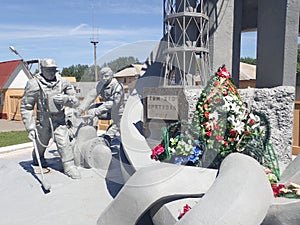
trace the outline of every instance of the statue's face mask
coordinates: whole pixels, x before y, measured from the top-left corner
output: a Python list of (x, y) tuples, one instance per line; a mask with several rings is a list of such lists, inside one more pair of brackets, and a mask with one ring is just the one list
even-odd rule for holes
[(104, 73), (106, 74), (103, 74), (103, 80), (105, 84), (106, 85), (110, 83), (113, 77), (113, 75), (108, 73)]
[(57, 68), (55, 67), (42, 67), (41, 69), (43, 77), (48, 80), (53, 80), (55, 77), (56, 71), (57, 73)]

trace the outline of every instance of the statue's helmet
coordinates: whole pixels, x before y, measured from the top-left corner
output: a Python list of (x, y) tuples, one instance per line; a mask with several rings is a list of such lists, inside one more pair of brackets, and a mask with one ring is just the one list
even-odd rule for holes
[(57, 68), (57, 64), (55, 60), (50, 58), (45, 58), (47, 59), (42, 59), (40, 63), (41, 67), (47, 67), (45, 68), (53, 67)]
[(102, 76), (107, 74), (108, 75), (113, 76), (113, 72), (111, 68), (107, 67), (103, 67), (100, 71), (100, 73)]

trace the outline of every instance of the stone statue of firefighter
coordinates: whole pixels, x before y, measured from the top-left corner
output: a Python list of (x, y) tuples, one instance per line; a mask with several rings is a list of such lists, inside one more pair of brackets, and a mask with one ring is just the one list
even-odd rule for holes
[[(75, 179), (81, 178), (80, 173), (74, 163), (74, 156), (72, 146), (71, 146), (65, 119), (65, 106), (70, 107), (74, 107), (78, 105), (78, 100), (74, 89), (70, 82), (62, 77), (57, 71), (57, 63), (52, 59), (42, 59), (40, 63), (41, 72), (28, 81), (22, 99), (20, 109), (23, 122), (29, 134), (29, 138), (35, 141), (38, 151), (41, 163), (44, 168), (48, 165), (44, 156), (45, 151), (50, 139), (53, 138), (57, 146), (57, 149), (60, 155), (65, 175)], [(39, 164), (34, 150), (32, 154), (33, 160), (33, 165)], [(34, 108), (36, 104), (37, 111), (36, 120), (34, 118)]]

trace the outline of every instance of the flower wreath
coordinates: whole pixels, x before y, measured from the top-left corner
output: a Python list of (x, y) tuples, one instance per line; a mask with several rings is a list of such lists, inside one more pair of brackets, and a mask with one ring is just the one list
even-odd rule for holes
[(235, 86), (232, 81), (229, 73), (224, 64), (211, 78), (199, 97), (193, 119), (191, 123), (180, 121), (162, 129), (162, 139), (159, 145), (153, 148), (151, 158), (156, 160), (179, 164), (215, 168), (219, 168), (222, 161), (226, 156), (233, 152), (240, 152), (248, 155), (254, 158), (265, 167), (270, 168), (279, 179), (280, 172), (276, 155), (272, 146), (269, 142), (270, 134), (270, 128), (268, 118), (263, 114), (249, 109), (242, 100)]

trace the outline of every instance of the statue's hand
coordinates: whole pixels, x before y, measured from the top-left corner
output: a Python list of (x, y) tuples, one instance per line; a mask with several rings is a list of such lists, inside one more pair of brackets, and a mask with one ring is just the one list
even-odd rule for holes
[(57, 104), (66, 104), (68, 100), (69, 99), (67, 95), (62, 94), (58, 94), (54, 96), (53, 101)]
[(95, 117), (97, 114), (97, 108), (93, 108), (89, 110), (88, 111), (88, 115), (92, 116), (90, 117)]
[(83, 111), (84, 110), (79, 109), (75, 109), (77, 110), (74, 110), (74, 114), (76, 117), (80, 117), (82, 115)]
[(30, 130), (28, 134), (28, 138), (31, 140), (32, 140), (36, 139), (36, 135), (35, 130)]

